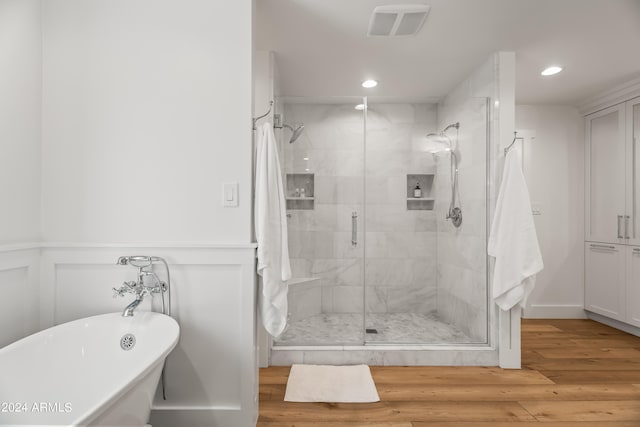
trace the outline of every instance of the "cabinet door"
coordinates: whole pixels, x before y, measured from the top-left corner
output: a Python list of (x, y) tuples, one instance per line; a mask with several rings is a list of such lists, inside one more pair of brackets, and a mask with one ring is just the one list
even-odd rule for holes
[(640, 327), (640, 247), (627, 247), (627, 281), (627, 322), (635, 326)]
[(599, 242), (624, 243), (625, 195), (625, 104), (623, 103), (590, 115), (586, 117), (586, 200), (586, 240)]
[(640, 97), (626, 102), (627, 124), (627, 143), (626, 154), (627, 162), (626, 166), (627, 174), (627, 195), (625, 223), (625, 236), (628, 242), (635, 245), (640, 245), (640, 181), (640, 148), (638, 144), (640, 141)]
[(626, 305), (625, 299), (626, 295), (625, 288), (625, 261), (626, 247), (622, 245), (606, 244), (586, 242), (585, 247), (585, 309), (620, 321), (626, 321), (625, 309)]

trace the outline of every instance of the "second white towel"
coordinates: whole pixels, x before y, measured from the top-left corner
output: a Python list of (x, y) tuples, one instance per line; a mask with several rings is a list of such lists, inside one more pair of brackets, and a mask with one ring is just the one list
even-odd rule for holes
[(289, 258), (286, 210), (286, 204), (277, 147), (272, 125), (266, 122), (258, 130), (256, 164), (255, 203), (255, 227), (256, 239), (258, 244), (257, 255), (258, 260), (257, 271), (261, 278), (260, 291), (258, 295), (258, 302), (263, 325), (268, 332), (275, 337), (281, 334), (286, 325), (288, 307), (287, 300), (288, 287), (287, 282), (291, 276), (290, 262)]
[(495, 265), (492, 290), (494, 300), (502, 310), (509, 310), (517, 304), (524, 307), (527, 298), (535, 286), (535, 277), (544, 267), (531, 210), (530, 196), (517, 154), (513, 148), (507, 152), (502, 179), (488, 244), (488, 255), (495, 257)]

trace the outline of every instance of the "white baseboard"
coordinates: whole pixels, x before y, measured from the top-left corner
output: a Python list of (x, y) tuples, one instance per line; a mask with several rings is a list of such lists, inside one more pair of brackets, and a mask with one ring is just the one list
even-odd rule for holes
[(640, 336), (640, 328), (606, 317), (596, 313), (591, 312), (587, 312), (588, 318), (612, 327), (623, 331), (636, 336)]
[(533, 319), (585, 319), (587, 316), (582, 305), (532, 305), (526, 307), (523, 311), (523, 317)]

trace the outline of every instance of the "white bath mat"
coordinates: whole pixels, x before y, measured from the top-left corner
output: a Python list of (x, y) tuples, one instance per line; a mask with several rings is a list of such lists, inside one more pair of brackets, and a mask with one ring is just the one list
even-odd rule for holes
[(293, 364), (288, 379), (284, 401), (292, 402), (316, 402), (367, 403), (380, 401), (369, 367), (365, 365), (343, 366), (309, 365), (299, 365)]

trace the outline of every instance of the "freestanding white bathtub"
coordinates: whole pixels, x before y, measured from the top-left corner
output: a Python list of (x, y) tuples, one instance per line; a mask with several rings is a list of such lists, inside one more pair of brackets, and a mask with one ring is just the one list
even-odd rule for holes
[[(165, 359), (178, 342), (180, 326), (170, 317), (157, 313), (137, 311), (133, 317), (123, 317), (119, 312), (80, 319), (39, 332), (0, 349), (0, 426), (15, 425), (144, 426), (148, 420), (152, 402)], [(135, 341), (128, 334), (135, 336)]]

